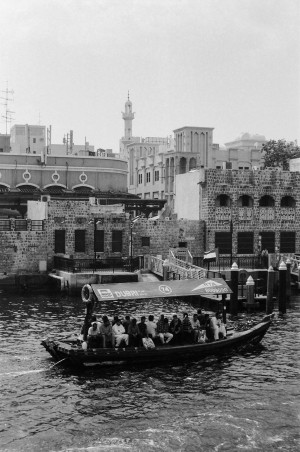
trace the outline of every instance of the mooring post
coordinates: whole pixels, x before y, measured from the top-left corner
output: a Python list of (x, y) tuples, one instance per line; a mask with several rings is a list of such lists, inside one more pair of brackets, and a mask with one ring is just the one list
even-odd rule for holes
[(169, 260), (167, 259), (165, 259), (162, 265), (163, 269), (163, 280), (166, 281), (168, 280), (169, 272)]
[(287, 269), (286, 264), (282, 261), (279, 266), (279, 287), (278, 298), (279, 312), (285, 315), (286, 311), (286, 279)]
[(286, 266), (287, 270), (286, 275), (286, 295), (287, 301), (289, 301), (291, 296), (291, 260), (288, 258), (286, 261)]
[(238, 266), (235, 262), (232, 264), (231, 271), (231, 285), (232, 293), (230, 297), (230, 314), (233, 315), (237, 315), (238, 311), (238, 290), (239, 270)]
[(226, 294), (222, 294), (222, 307), (223, 305), (222, 317), (224, 325), (226, 325)]
[(254, 309), (255, 304), (254, 295), (254, 291), (255, 283), (252, 276), (250, 275), (247, 280), (246, 282), (247, 300), (246, 304), (247, 306), (247, 311), (249, 311), (252, 309)]
[(273, 299), (274, 287), (275, 274), (274, 270), (272, 266), (270, 266), (268, 270), (267, 289), (266, 309), (266, 314), (270, 314), (273, 312), (274, 308), (274, 303)]

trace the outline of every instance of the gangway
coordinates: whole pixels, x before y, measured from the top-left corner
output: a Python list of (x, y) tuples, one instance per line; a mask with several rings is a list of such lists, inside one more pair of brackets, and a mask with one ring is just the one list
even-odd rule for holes
[[(172, 249), (170, 250), (168, 259), (163, 259), (159, 257), (150, 256), (150, 271), (162, 277), (164, 276), (164, 268), (168, 273), (168, 279), (198, 279), (207, 277), (208, 270), (194, 265), (192, 263), (193, 258), (189, 251), (190, 250), (184, 249), (184, 252), (178, 253)], [(178, 258), (179, 256), (186, 259), (185, 260)]]

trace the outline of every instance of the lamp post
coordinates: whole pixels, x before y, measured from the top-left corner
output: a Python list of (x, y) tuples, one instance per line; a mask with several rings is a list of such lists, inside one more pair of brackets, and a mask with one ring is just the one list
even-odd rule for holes
[(230, 222), (230, 226), (231, 242), (231, 250), (230, 261), (230, 265), (232, 268), (233, 254), (233, 222), (231, 218)]
[(131, 273), (133, 270), (133, 234), (133, 229), (134, 225), (141, 217), (142, 216), (137, 216), (132, 219), (131, 218), (130, 225), (130, 267)]

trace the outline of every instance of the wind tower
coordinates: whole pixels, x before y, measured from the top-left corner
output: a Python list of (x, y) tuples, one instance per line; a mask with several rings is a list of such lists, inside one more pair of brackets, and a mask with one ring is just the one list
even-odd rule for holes
[(128, 93), (128, 99), (125, 104), (125, 112), (122, 112), (122, 116), (124, 120), (124, 140), (129, 142), (132, 138), (132, 121), (134, 118), (134, 114), (132, 111), (132, 102), (130, 101), (129, 94), (129, 90)]

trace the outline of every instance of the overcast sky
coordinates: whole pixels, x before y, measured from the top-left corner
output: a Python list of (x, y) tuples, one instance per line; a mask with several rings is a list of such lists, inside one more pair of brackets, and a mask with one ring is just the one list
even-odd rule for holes
[[(85, 138), (97, 147), (111, 148), (117, 153), (119, 139), (124, 133), (124, 124), (121, 116), (129, 89), (134, 112), (133, 131), (134, 136), (168, 136), (174, 129), (188, 125), (214, 127), (214, 142), (221, 144), (233, 140), (242, 132), (263, 134), (269, 139), (299, 140), (300, 108), (299, 70), (300, 54), (300, 0), (0, 0), (0, 91), (14, 90), (13, 100), (8, 107), (15, 112), (12, 124), (33, 124), (52, 125), (52, 143), (61, 143), (64, 135), (73, 129), (75, 144), (83, 144)], [(2, 118), (0, 132), (5, 134), (5, 123)], [(0, 112), (4, 114), (4, 106), (0, 105)]]

